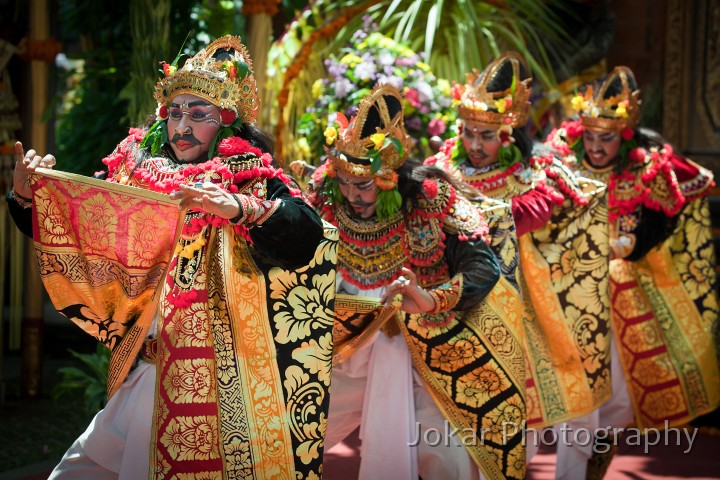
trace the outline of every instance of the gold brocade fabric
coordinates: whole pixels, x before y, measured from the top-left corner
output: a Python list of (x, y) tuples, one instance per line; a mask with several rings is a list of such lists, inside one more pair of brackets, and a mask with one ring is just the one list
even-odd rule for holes
[[(200, 234), (206, 242), (187, 260), (173, 254), (181, 211), (176, 202), (160, 201), (169, 197), (136, 188), (95, 181), (91, 188), (72, 178), (59, 187), (49, 176), (35, 180), (37, 250), (43, 278), (57, 307), (69, 316), (86, 331), (113, 348), (111, 364), (133, 361), (146, 335), (159, 302), (157, 378), (149, 477), (158, 479), (235, 478), (319, 479), (322, 474), (322, 460), (332, 362), (337, 230), (326, 224), (325, 235), (308, 266), (289, 271), (265, 262), (232, 226), (206, 228)], [(191, 269), (194, 295), (185, 305), (166, 301), (185, 274), (179, 270)], [(117, 373), (119, 386), (126, 373)]]
[(415, 366), (436, 404), (474, 461), (488, 479), (520, 479), (525, 477), (525, 446), (521, 443), (526, 416), (525, 395), (526, 370), (521, 303), (516, 275), (517, 265), (517, 244), (509, 205), (486, 198), (480, 209), (488, 224), (491, 241), (490, 246), (497, 255), (504, 255), (505, 262), (501, 264), (502, 278), (479, 305), (464, 312), (457, 311), (445, 312), (445, 322), (439, 326), (430, 316), (400, 314), (394, 315), (398, 307), (380, 307), (376, 300), (355, 297), (355, 301), (340, 295), (336, 304), (335, 361), (342, 362), (373, 338), (372, 334), (382, 328), (383, 332), (400, 331), (406, 340)]
[(640, 428), (664, 427), (666, 419), (670, 426), (684, 424), (700, 415), (712, 411), (720, 405), (720, 375), (718, 367), (718, 340), (717, 336), (718, 304), (716, 294), (715, 258), (707, 199), (699, 199), (685, 206), (678, 219), (678, 225), (673, 235), (661, 245), (653, 249), (636, 263), (618, 259), (611, 261), (612, 324), (620, 349), (620, 355), (635, 413), (636, 422)]
[(520, 259), (525, 304), (524, 319), (529, 368), (527, 389), (529, 426), (538, 428), (563, 422), (594, 411), (611, 396), (610, 368), (610, 303), (608, 281), (608, 262), (609, 246), (606, 199), (604, 185), (578, 177), (578, 183), (590, 203), (582, 207), (567, 199), (554, 213), (548, 225), (520, 237)]
[(168, 196), (140, 189), (111, 184), (96, 179), (54, 171), (43, 171), (31, 177), (33, 192), (33, 234), (41, 278), (56, 309), (76, 324), (84, 331), (112, 350), (107, 388), (109, 397), (118, 389), (130, 369), (152, 322), (157, 300), (155, 293), (164, 278), (183, 214)]
[(458, 312), (447, 325), (440, 327), (428, 326), (421, 315), (412, 315), (399, 325), (409, 347), (415, 367), (422, 377), (428, 390), (445, 417), (460, 434), (462, 442), (487, 479), (525, 478), (525, 447), (522, 443), (523, 429), (526, 416), (525, 393), (525, 363), (521, 312), (517, 291), (502, 277), (485, 300), (475, 307), (462, 313)]
[[(527, 422), (529, 427), (538, 428), (564, 422), (595, 410), (611, 396), (610, 373), (608, 258), (609, 246), (608, 231), (608, 215), (604, 186), (597, 182), (579, 177), (571, 178), (563, 174), (561, 178), (570, 190), (582, 192), (589, 200), (588, 205), (581, 205), (567, 197), (563, 204), (556, 207), (548, 225), (520, 237), (518, 247), (514, 231), (499, 229), (500, 234), (508, 238), (496, 246), (498, 232), (494, 234), (492, 245), (505, 276), (516, 254), (520, 253), (519, 270), (514, 283), (522, 292), (522, 301), (527, 369)], [(468, 182), (496, 201), (511, 202), (513, 198), (532, 190), (540, 180), (555, 188), (554, 182), (540, 167), (518, 169), (515, 175), (497, 168), (467, 176), (445, 156), (437, 155), (437, 165)]]

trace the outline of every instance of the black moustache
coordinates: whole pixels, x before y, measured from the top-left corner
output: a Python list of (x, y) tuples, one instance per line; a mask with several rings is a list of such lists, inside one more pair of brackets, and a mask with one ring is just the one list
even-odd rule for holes
[(176, 143), (177, 141), (182, 140), (192, 143), (198, 146), (201, 142), (191, 134), (187, 135), (181, 135), (177, 133), (176, 134), (175, 133), (170, 141), (170, 143)]

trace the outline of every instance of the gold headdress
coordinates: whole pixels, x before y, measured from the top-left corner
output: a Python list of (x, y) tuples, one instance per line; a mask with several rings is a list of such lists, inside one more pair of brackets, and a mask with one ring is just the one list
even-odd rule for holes
[[(619, 133), (626, 128), (633, 128), (637, 125), (640, 115), (640, 91), (637, 87), (633, 72), (628, 67), (620, 66), (614, 69), (596, 92), (590, 86), (583, 96), (579, 94), (572, 99), (572, 107), (580, 113), (581, 122), (584, 126), (602, 131)], [(608, 89), (613, 85), (621, 87), (620, 93), (606, 98)]]
[[(521, 66), (527, 72), (527, 66), (521, 55), (516, 52), (507, 52), (488, 65), (480, 75), (475, 69), (472, 73), (468, 73), (465, 88), (460, 100), (459, 113), (460, 118), (467, 121), (476, 122), (491, 126), (498, 127), (508, 124), (512, 127), (524, 126), (528, 119), (530, 106), (529, 100), (531, 92), (530, 84), (532, 80), (530, 77), (521, 79)], [(513, 72), (512, 84), (502, 91), (492, 92), (487, 91), (488, 84), (507, 63), (511, 64)]]
[[(358, 107), (356, 116), (348, 121), (343, 114), (337, 113), (339, 128), (335, 133), (334, 127), (329, 127), (326, 136), (327, 144), (325, 149), (335, 169), (354, 175), (367, 177), (388, 175), (403, 165), (412, 146), (412, 141), (405, 131), (401, 94), (395, 87), (386, 84), (376, 86), (371, 93), (362, 99)], [(373, 163), (379, 159), (382, 164), (373, 169)], [(329, 147), (334, 143), (335, 151)]]
[(213, 42), (190, 59), (179, 69), (165, 65), (166, 77), (157, 82), (154, 95), (159, 105), (167, 105), (171, 99), (180, 94), (191, 94), (202, 98), (221, 108), (234, 111), (244, 123), (253, 123), (260, 108), (260, 103), (255, 79), (252, 70), (252, 62), (240, 38), (228, 35)]

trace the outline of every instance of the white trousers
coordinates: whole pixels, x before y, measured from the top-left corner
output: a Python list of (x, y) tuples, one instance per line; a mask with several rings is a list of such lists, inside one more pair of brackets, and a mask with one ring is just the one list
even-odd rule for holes
[(328, 450), (360, 426), (361, 454), (360, 480), (391, 478), (395, 480), (417, 480), (418, 475), (427, 480), (480, 479), (480, 471), (456, 436), (445, 434), (451, 428), (433, 401), (419, 376), (413, 369), (409, 351), (402, 334), (389, 339), (381, 332), (373, 342), (333, 369), (330, 391), (330, 408), (325, 446)]
[(133, 370), (123, 384), (109, 401), (105, 408), (95, 416), (86, 430), (71, 446), (49, 477), (50, 480), (135, 480), (149, 477), (149, 460), (156, 375), (156, 366), (141, 361), (139, 366)]
[(586, 438), (585, 431), (589, 432), (591, 436), (597, 431), (608, 427), (623, 428), (632, 422), (634, 417), (633, 408), (615, 340), (613, 335), (611, 339), (611, 367), (612, 397), (598, 409), (586, 415), (569, 421), (562, 425), (558, 433), (556, 479), (561, 480), (567, 480), (586, 479), (587, 463), (593, 453), (593, 445), (592, 438)]

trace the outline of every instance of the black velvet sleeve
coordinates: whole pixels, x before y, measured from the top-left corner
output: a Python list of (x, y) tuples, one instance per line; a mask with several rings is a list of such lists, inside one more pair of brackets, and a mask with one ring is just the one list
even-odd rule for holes
[(256, 251), (271, 263), (277, 263), (286, 268), (296, 268), (307, 264), (312, 257), (323, 236), (323, 229), (322, 222), (318, 214), (300, 198), (291, 196), (288, 187), (281, 181), (277, 179), (270, 179), (267, 183), (267, 200), (281, 200), (280, 205), (267, 220), (260, 225), (250, 229), (250, 236), (254, 243)]
[(32, 238), (32, 208), (24, 208), (18, 203), (13, 194), (12, 189), (6, 196), (6, 200), (8, 204), (10, 214), (13, 220), (22, 233), (31, 238)]
[(637, 261), (644, 257), (651, 249), (664, 241), (671, 235), (675, 228), (677, 220), (677, 217), (668, 217), (662, 212), (648, 209), (643, 207), (641, 211), (641, 218), (638, 226), (633, 233), (636, 235), (636, 243), (633, 250), (626, 260), (631, 261)]
[(488, 245), (483, 240), (469, 241), (460, 241), (457, 235), (446, 234), (446, 244), (445, 257), (449, 267), (451, 277), (459, 273), (463, 274), (463, 290), (456, 309), (461, 310), (466, 310), (479, 304), (488, 294), (499, 280), (500, 276), (500, 270), (497, 260)]

